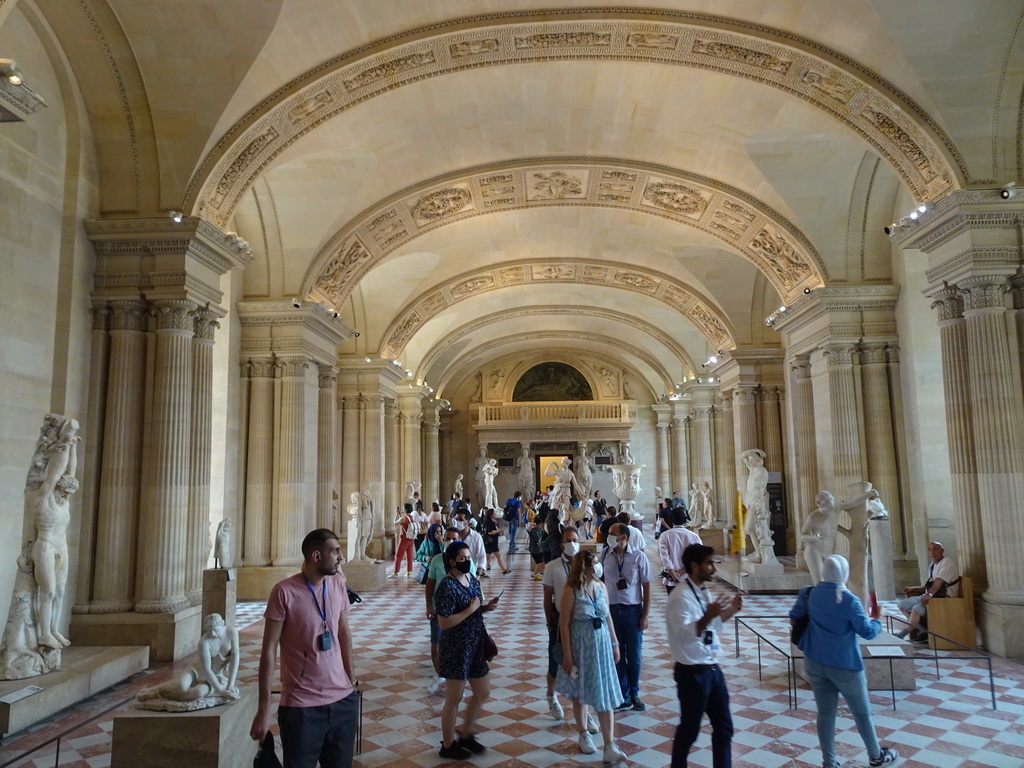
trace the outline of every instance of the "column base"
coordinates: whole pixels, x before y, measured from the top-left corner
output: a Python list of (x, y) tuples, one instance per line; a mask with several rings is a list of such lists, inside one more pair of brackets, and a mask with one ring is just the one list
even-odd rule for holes
[(195, 652), (201, 632), (201, 606), (191, 606), (175, 613), (139, 613), (135, 612), (119, 613), (72, 615), (70, 634), (72, 645), (83, 646), (149, 646), (151, 661), (175, 661)]
[(276, 583), (297, 573), (300, 568), (291, 566), (266, 566), (262, 567), (244, 567), (236, 569), (237, 579), (237, 600), (260, 600), (264, 601), (268, 599), (272, 588)]
[(994, 655), (1011, 658), (1024, 657), (1024, 606), (1010, 606), (979, 601), (976, 605), (978, 623), (980, 623), (985, 650)]

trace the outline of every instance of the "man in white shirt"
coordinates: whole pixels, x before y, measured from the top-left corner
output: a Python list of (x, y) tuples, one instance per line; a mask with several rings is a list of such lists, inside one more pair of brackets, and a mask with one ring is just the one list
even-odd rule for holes
[[(629, 512), (621, 511), (616, 514), (616, 522), (627, 526), (629, 535), (628, 546), (633, 549), (642, 551), (646, 549), (646, 541), (641, 531), (632, 525), (632, 521)], [(612, 546), (613, 542), (605, 540), (605, 547)]]
[(951, 558), (945, 557), (943, 544), (933, 541), (928, 544), (928, 552), (930, 561), (928, 579), (924, 585), (904, 588), (905, 599), (901, 600), (898, 605), (900, 610), (908, 620), (908, 625), (896, 635), (903, 639), (910, 632), (913, 642), (926, 642), (926, 638), (920, 630), (921, 618), (926, 615), (928, 603), (933, 599), (947, 597), (958, 597), (960, 578), (957, 563)]
[(689, 750), (699, 735), (703, 714), (707, 711), (712, 727), (713, 768), (730, 768), (733, 728), (725, 679), (717, 662), (721, 649), (723, 622), (735, 615), (743, 605), (741, 595), (714, 598), (706, 586), (715, 574), (714, 549), (700, 544), (692, 544), (683, 553), (684, 576), (676, 589), (669, 594), (667, 606), (667, 628), (681, 713), (673, 744), (671, 768), (687, 768)]
[(682, 561), (683, 553), (688, 546), (702, 543), (698, 534), (685, 526), (687, 517), (685, 509), (681, 507), (675, 507), (670, 510), (670, 520), (672, 528), (663, 532), (659, 540), (659, 552), (664, 574), (662, 582), (669, 594), (685, 575), (685, 571)]
[(466, 512), (460, 511), (455, 518), (454, 526), (458, 529), (462, 540), (468, 545), (470, 558), (474, 565), (478, 576), (486, 576), (486, 555), (482, 535), (474, 529), (470, 524), (471, 519)]

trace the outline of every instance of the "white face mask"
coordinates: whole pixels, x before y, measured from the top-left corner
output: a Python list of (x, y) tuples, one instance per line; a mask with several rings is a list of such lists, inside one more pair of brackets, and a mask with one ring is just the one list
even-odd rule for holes
[(565, 556), (570, 558), (576, 555), (580, 550), (579, 543), (576, 541), (568, 541), (563, 544), (563, 552)]
[(597, 561), (594, 565), (594, 575), (597, 580), (603, 580), (603, 566), (601, 562)]

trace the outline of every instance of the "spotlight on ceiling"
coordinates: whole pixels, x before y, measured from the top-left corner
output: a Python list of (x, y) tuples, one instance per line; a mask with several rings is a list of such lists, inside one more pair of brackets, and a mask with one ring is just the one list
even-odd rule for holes
[(11, 85), (16, 86), (20, 86), (24, 85), (24, 79), (22, 74), (18, 68), (16, 62), (12, 59), (0, 58), (0, 77), (3, 77)]
[(1000, 197), (1003, 199), (1007, 199), (1011, 198), (1015, 195), (1016, 191), (1015, 186), (1015, 182), (1010, 182), (1000, 188)]
[(812, 290), (810, 287), (805, 287), (803, 290), (804, 295), (808, 295), (811, 294)]
[(174, 210), (169, 212), (169, 216), (172, 221), (176, 223), (180, 223), (183, 221), (184, 215), (182, 212)]

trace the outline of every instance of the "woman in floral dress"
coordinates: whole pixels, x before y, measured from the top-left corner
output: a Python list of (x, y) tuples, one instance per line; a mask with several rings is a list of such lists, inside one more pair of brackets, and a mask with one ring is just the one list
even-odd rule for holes
[(619, 646), (611, 620), (605, 587), (595, 576), (595, 554), (589, 550), (578, 553), (573, 559), (565, 588), (562, 593), (559, 611), (560, 633), (564, 658), (556, 677), (555, 690), (573, 700), (573, 710), (580, 735), (578, 741), (581, 752), (588, 754), (597, 751), (585, 726), (583, 707), (588, 704), (597, 712), (604, 743), (603, 758), (605, 763), (615, 763), (626, 758), (614, 741), (614, 709), (622, 697), (616, 665), (619, 659)]
[[(446, 680), (446, 696), (441, 715), (442, 745), (439, 753), (442, 758), (457, 760), (466, 759), (470, 754), (482, 752), (486, 748), (475, 739), (475, 722), (491, 690), (487, 676), (489, 669), (483, 650), (484, 626), (482, 613), (497, 608), (497, 596), (484, 605), (479, 581), (470, 573), (469, 547), (465, 542), (455, 541), (444, 552), (448, 573), (439, 583), (434, 594), (436, 612), (440, 627), (438, 675)], [(466, 701), (461, 733), (457, 733), (455, 726), (459, 707), (467, 680), (473, 693)]]

